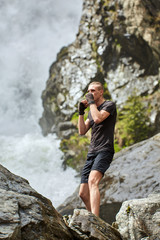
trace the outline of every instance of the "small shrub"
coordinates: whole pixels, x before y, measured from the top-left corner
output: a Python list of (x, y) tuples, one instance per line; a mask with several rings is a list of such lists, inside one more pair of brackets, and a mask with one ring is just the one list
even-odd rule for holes
[(121, 138), (121, 146), (129, 146), (133, 144), (143, 140), (149, 137), (150, 133), (150, 123), (149, 118), (147, 114), (147, 112), (142, 102), (141, 101), (141, 97), (135, 96), (131, 96), (128, 100), (122, 111), (118, 114), (118, 121), (116, 125), (116, 130), (119, 139), (118, 141), (119, 143)]

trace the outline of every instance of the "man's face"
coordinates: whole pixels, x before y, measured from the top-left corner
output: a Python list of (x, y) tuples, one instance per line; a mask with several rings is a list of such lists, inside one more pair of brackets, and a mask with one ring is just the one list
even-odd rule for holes
[(99, 98), (103, 96), (103, 90), (99, 90), (98, 86), (96, 85), (90, 85), (88, 88), (88, 93), (92, 93), (94, 97), (95, 102), (96, 101), (100, 99)]

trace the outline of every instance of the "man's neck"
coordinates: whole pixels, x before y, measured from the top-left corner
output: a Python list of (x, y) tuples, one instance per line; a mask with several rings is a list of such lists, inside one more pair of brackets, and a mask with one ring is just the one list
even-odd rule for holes
[(98, 108), (105, 100), (103, 97), (99, 99), (96, 103), (96, 104)]

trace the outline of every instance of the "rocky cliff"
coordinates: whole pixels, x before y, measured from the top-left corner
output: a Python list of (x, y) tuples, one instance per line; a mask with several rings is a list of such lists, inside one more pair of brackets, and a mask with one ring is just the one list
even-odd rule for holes
[(57, 240), (62, 239), (71, 240), (72, 237), (61, 216), (54, 208), (51, 203), (51, 201), (47, 199), (38, 193), (29, 185), (28, 181), (18, 176), (13, 174), (1, 165), (0, 166), (0, 239), (7, 240), (19, 240), (23, 239), (28, 240), (49, 240), (53, 239)]
[(64, 138), (68, 137), (75, 132), (75, 128), (70, 121), (73, 115), (77, 110), (77, 104), (79, 100), (84, 94), (89, 83), (95, 80), (101, 81), (107, 89), (106, 96), (116, 102), (119, 111), (121, 111), (129, 97), (133, 95), (137, 95), (141, 97), (140, 101), (144, 102), (145, 110), (149, 117), (151, 126), (154, 126), (153, 134), (159, 132), (160, 128), (160, 92), (159, 88), (160, 76), (160, 0), (96, 0), (85, 0), (83, 3), (83, 10), (78, 33), (74, 42), (67, 47), (63, 47), (57, 55), (57, 60), (51, 65), (49, 78), (46, 85), (46, 89), (43, 91), (42, 96), (44, 111), (40, 123), (44, 135), (55, 131), (59, 137)]
[[(140, 240), (144, 239), (155, 240), (159, 240), (160, 233), (159, 222), (160, 195), (158, 194), (150, 195), (147, 199), (131, 200), (123, 203), (122, 207), (117, 216), (117, 220), (112, 226), (102, 220), (86, 210), (80, 209), (75, 209), (73, 216), (65, 216), (64, 218), (55, 210), (50, 201), (35, 191), (29, 184), (27, 180), (13, 174), (0, 165), (0, 224), (0, 239), (7, 240), (83, 240), (87, 239), (94, 240)], [(104, 214), (108, 214), (106, 211)]]

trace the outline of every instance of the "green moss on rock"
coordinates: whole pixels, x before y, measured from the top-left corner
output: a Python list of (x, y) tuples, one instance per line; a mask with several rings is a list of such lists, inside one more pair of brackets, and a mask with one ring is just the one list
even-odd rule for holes
[(68, 47), (63, 47), (57, 55), (57, 59), (58, 61), (64, 57), (66, 57), (68, 54)]

